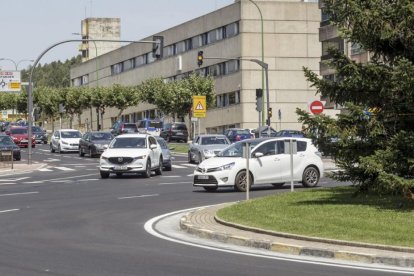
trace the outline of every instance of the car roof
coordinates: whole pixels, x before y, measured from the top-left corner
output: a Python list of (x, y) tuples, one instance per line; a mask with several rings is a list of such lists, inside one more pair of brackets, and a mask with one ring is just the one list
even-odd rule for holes
[(221, 136), (225, 137), (225, 135), (223, 134), (201, 134), (197, 136), (200, 137), (212, 137)]
[(115, 137), (118, 138), (127, 138), (131, 137), (136, 138), (145, 138), (149, 136), (153, 137), (152, 135), (146, 134), (136, 133), (132, 133), (130, 134), (122, 134)]
[(79, 130), (73, 129), (61, 129), (57, 131), (75, 131), (79, 132)]

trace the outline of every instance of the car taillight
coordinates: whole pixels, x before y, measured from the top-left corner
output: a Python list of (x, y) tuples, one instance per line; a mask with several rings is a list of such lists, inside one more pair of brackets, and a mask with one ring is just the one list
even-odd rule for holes
[(235, 139), (237, 140), (235, 141), (240, 141), (241, 139), (240, 135), (237, 135)]

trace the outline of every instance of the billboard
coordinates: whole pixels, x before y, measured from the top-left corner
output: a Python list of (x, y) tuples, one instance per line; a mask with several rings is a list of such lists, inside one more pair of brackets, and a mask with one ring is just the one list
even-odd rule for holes
[(20, 71), (0, 71), (0, 92), (20, 92), (21, 90), (21, 76)]

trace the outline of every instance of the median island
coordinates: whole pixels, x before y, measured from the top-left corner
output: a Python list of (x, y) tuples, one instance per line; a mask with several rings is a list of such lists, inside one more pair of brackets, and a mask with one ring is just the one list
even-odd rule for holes
[(253, 200), (240, 202), (219, 210), (216, 215), (219, 219), (240, 225), (272, 231), (313, 237), (393, 246), (414, 247), (414, 236), (410, 234), (414, 226), (414, 201), (397, 196), (381, 196), (356, 193), (355, 187), (336, 187), (315, 189), (290, 193), (277, 194)]

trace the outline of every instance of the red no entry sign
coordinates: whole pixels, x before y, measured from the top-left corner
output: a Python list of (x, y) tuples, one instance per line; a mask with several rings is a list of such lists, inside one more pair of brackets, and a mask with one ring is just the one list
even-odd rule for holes
[(310, 105), (310, 109), (311, 113), (315, 114), (319, 114), (323, 112), (324, 108), (324, 104), (320, 101), (318, 100), (313, 101)]

